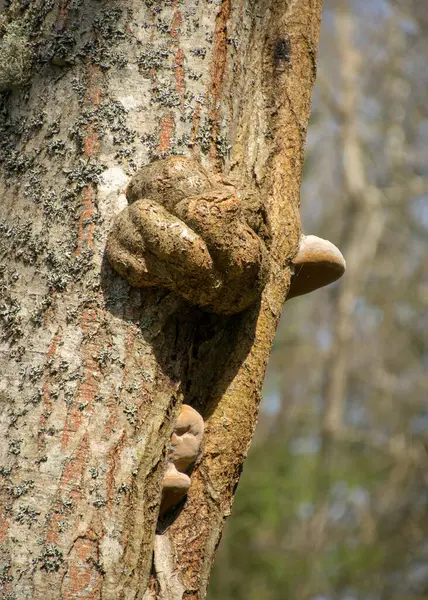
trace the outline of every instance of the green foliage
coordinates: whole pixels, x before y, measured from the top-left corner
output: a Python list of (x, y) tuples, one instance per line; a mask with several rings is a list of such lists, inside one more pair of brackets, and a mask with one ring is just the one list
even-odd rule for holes
[[(214, 568), (210, 585), (209, 600), (285, 600), (301, 600), (321, 596), (342, 598), (352, 589), (355, 598), (370, 598), (370, 594), (380, 592), (385, 581), (379, 575), (406, 564), (408, 539), (403, 520), (408, 523), (407, 527), (419, 527), (413, 504), (420, 502), (427, 508), (422, 482), (410, 493), (408, 488), (418, 477), (419, 468), (411, 469), (402, 483), (405, 493), (385, 509), (380, 509), (388, 482), (394, 475), (396, 464), (387, 454), (354, 444), (340, 443), (328, 449), (320, 447), (317, 452), (295, 452), (296, 432), (288, 431), (286, 435), (274, 435), (250, 452), (234, 506), (233, 517), (227, 525)], [(396, 529), (399, 522), (404, 527)]]

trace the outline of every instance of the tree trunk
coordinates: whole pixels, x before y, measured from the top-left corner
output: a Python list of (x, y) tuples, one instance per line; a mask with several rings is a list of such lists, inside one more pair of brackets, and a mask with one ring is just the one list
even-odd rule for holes
[[(305, 137), (315, 72), (321, 0), (222, 0), (154, 0), (107, 3), (96, 0), (34, 0), (13, 3), (0, 14), (1, 156), (0, 247), (1, 260), (0, 315), (2, 326), (0, 364), (4, 374), (0, 390), (2, 413), (0, 437), (2, 594), (5, 599), (70, 599), (204, 598), (213, 559), (254, 429), (266, 363), (290, 279), (290, 265), (300, 237), (299, 190)], [(270, 279), (258, 304), (238, 315), (220, 316), (203, 312), (163, 288), (134, 290), (110, 268), (104, 256), (105, 241), (115, 215), (127, 204), (123, 191), (139, 165), (170, 154), (192, 155), (212, 172), (231, 175), (243, 189), (258, 189), (264, 198), (272, 228)], [(200, 411), (205, 421), (204, 445), (185, 504), (158, 522), (160, 493), (170, 435), (182, 401)]]

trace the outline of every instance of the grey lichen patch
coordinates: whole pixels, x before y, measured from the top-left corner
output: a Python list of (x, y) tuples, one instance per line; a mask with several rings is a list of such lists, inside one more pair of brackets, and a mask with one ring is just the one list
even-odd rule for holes
[(191, 142), (191, 136), (187, 134), (183, 134), (179, 136), (175, 135), (172, 137), (169, 154), (172, 155), (182, 155), (187, 149)]
[(21, 450), (21, 445), (23, 441), (23, 439), (13, 439), (9, 440), (9, 446), (8, 450), (9, 454), (11, 454), (17, 456), (20, 454)]
[(71, 11), (75, 11), (77, 10), (83, 5), (84, 1), (85, 0), (70, 0), (69, 5), (70, 12)]
[(228, 136), (225, 129), (218, 134), (216, 141), (216, 148), (219, 156), (224, 160), (229, 156), (232, 147)]
[(137, 57), (137, 64), (142, 72), (146, 72), (158, 69), (163, 66), (166, 60), (171, 54), (171, 50), (165, 45), (157, 46), (153, 44), (146, 44)]
[[(8, 562), (6, 562), (0, 566), (0, 584), (5, 585), (11, 582), (15, 579), (11, 573), (12, 569), (12, 565)], [(13, 594), (14, 599), (17, 598)]]
[(13, 2), (7, 2), (8, 6), (0, 16), (0, 90), (8, 90), (26, 84), (29, 80), (33, 72), (45, 62), (45, 47), (50, 45), (50, 41), (46, 39), (45, 19), (54, 6), (54, 0), (47, 0), (43, 2), (30, 2), (26, 0), (17, 0)]
[(151, 8), (152, 12), (155, 14), (159, 13), (164, 7), (165, 6), (171, 6), (174, 2), (174, 0), (144, 0), (145, 5), (150, 8)]
[(210, 118), (206, 118), (200, 125), (197, 136), (196, 135), (196, 140), (200, 148), (205, 155), (210, 151), (211, 145), (213, 141), (212, 132), (212, 121)]
[(96, 107), (86, 107), (81, 111), (79, 116), (71, 128), (69, 133), (70, 137), (76, 141), (79, 149), (82, 149), (83, 141), (86, 137), (88, 127), (98, 134), (101, 140), (107, 135), (111, 135), (115, 146), (125, 147), (128, 152), (134, 150), (130, 145), (134, 143), (136, 136), (136, 132), (127, 126), (127, 116), (128, 112), (120, 101), (107, 97)]
[(46, 250), (47, 246), (47, 242), (36, 235), (33, 231), (33, 225), (31, 221), (27, 219), (17, 217), (13, 220), (0, 222), (0, 250), (4, 256), (13, 255), (15, 259), (21, 261), (25, 264), (34, 264), (38, 256)]
[(158, 136), (152, 133), (147, 133), (140, 136), (140, 140), (142, 144), (146, 147), (149, 159), (153, 161), (157, 154), (158, 140)]
[(120, 213), (108, 238), (106, 252), (112, 266), (135, 287), (161, 286), (170, 289), (190, 302), (215, 313), (230, 314), (240, 312), (256, 302), (267, 280), (269, 269), (269, 260), (266, 243), (269, 236), (266, 211), (263, 218), (263, 204), (255, 191), (240, 194), (230, 182), (216, 180), (195, 161), (180, 155), (155, 161), (142, 168), (131, 181), (126, 194), (131, 206)]
[(107, 500), (104, 498), (98, 498), (92, 503), (95, 508), (102, 508), (106, 506), (107, 504)]
[(61, 116), (62, 115), (58, 115), (54, 120), (50, 122), (47, 128), (46, 133), (46, 138), (49, 138), (60, 133), (61, 129), (60, 130)]
[(138, 410), (136, 405), (132, 403), (128, 402), (126, 402), (124, 406), (123, 411), (130, 425), (134, 425), (136, 424), (137, 414)]
[(73, 64), (76, 58), (75, 53), (76, 40), (72, 33), (68, 30), (64, 30), (62, 31), (57, 31), (47, 42), (43, 52), (45, 59), (48, 60), (53, 64), (57, 66), (65, 66)]
[(31, 395), (29, 399), (30, 403), (33, 405), (38, 405), (40, 402), (42, 398), (42, 391), (39, 387), (39, 389), (36, 389)]
[(31, 528), (31, 527), (37, 520), (41, 513), (33, 507), (28, 505), (20, 505), (15, 511), (14, 520), (20, 524), (25, 525)]
[(41, 378), (44, 372), (44, 366), (42, 365), (36, 365), (32, 367), (31, 366), (28, 373), (28, 377), (31, 382), (34, 383), (39, 379)]
[(122, 22), (123, 10), (119, 7), (112, 7), (101, 10), (95, 19), (93, 28), (95, 36), (95, 40), (91, 40), (79, 52), (79, 57), (85, 57), (90, 56), (92, 62), (105, 70), (114, 66), (119, 67), (124, 67), (128, 61), (126, 55), (118, 50), (117, 46), (121, 41), (125, 40), (124, 26)]
[(171, 108), (180, 106), (181, 102), (180, 96), (175, 90), (172, 84), (168, 82), (160, 82), (154, 89), (153, 101), (161, 105), (161, 106)]
[(79, 105), (83, 106), (85, 99), (85, 94), (87, 89), (88, 83), (84, 74), (80, 77), (74, 77), (71, 79), (70, 86), (73, 91), (76, 95), (78, 100)]
[(11, 22), (4, 26), (0, 43), (0, 90), (10, 89), (25, 84), (29, 79), (31, 75), (31, 71), (34, 55), (33, 49), (25, 26), (16, 22)]
[(60, 549), (55, 543), (51, 542), (46, 545), (42, 553), (37, 560), (39, 564), (39, 568), (48, 572), (56, 572), (63, 566), (64, 562), (63, 553)]
[(36, 157), (36, 151), (29, 151), (28, 153), (20, 152), (14, 149), (10, 148), (7, 138), (2, 149), (2, 152), (4, 160), (2, 161), (6, 174), (12, 177), (14, 176), (18, 176), (29, 171)]
[(20, 339), (23, 335), (22, 322), (22, 317), (20, 314), (21, 307), (17, 299), (10, 296), (10, 295), (7, 291), (0, 302), (0, 322), (2, 326), (1, 328), (2, 332), (0, 338), (6, 340), (8, 340), (13, 343)]
[(190, 50), (190, 52), (193, 56), (202, 58), (203, 59), (205, 58), (207, 51), (207, 49), (203, 47), (197, 47), (199, 48), (194, 48)]
[(25, 133), (27, 138), (32, 137), (34, 133), (38, 131), (44, 124), (46, 119), (46, 112), (42, 109), (38, 107), (38, 108), (34, 110), (33, 114), (27, 119), (25, 129)]
[(17, 429), (18, 427), (18, 422), (21, 417), (25, 417), (29, 410), (25, 409), (21, 409), (15, 410), (11, 408), (9, 408), (8, 414), (8, 418), (11, 428), (13, 427), (13, 428)]
[(46, 151), (49, 156), (65, 156), (67, 152), (67, 149), (66, 142), (62, 140), (52, 140), (52, 141), (46, 144)]
[[(18, 217), (12, 220), (0, 222), (0, 252), (3, 257), (9, 257), (16, 263), (20, 263), (26, 266), (38, 266), (40, 279), (45, 282), (47, 291), (64, 291), (70, 282), (75, 283), (83, 279), (93, 266), (93, 251), (84, 248), (77, 256), (72, 250), (75, 246), (76, 232), (68, 231), (57, 242), (55, 246), (49, 247), (47, 236), (38, 231), (32, 221)], [(52, 304), (52, 297), (47, 295), (28, 309), (22, 305), (22, 298), (15, 284), (20, 278), (17, 270), (5, 267), (0, 270), (0, 338), (14, 345), (23, 337), (25, 328), (29, 324), (37, 327), (43, 325), (43, 316)], [(77, 203), (77, 194), (72, 203), (72, 210), (67, 212), (65, 204), (61, 202), (61, 196), (49, 195), (42, 195), (42, 205), (47, 221), (61, 217), (64, 224), (68, 221), (75, 222)], [(77, 183), (81, 182), (80, 171)]]
[(10, 496), (15, 499), (25, 495), (31, 491), (34, 487), (34, 480), (26, 480), (18, 484), (13, 484), (8, 486), (7, 491)]
[(100, 175), (106, 168), (95, 160), (87, 160), (80, 158), (76, 166), (71, 169), (65, 169), (64, 172), (67, 176), (67, 180), (74, 185), (74, 189), (79, 192), (88, 185), (91, 184), (97, 185), (100, 181)]
[(112, 357), (112, 355), (111, 350), (107, 348), (102, 348), (99, 352), (96, 358), (98, 364), (101, 369), (107, 366)]

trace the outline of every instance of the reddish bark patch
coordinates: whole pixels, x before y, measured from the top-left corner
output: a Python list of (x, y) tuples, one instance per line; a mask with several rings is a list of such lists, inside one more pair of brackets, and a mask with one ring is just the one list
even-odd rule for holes
[(110, 402), (108, 406), (109, 413), (109, 417), (105, 425), (104, 432), (104, 438), (109, 439), (115, 428), (118, 422), (118, 411), (116, 403)]
[(211, 73), (211, 84), (210, 88), (211, 106), (210, 116), (212, 121), (212, 136), (213, 142), (211, 152), (213, 158), (218, 158), (215, 144), (218, 134), (218, 123), (220, 116), (219, 102), (220, 102), (227, 61), (227, 36), (228, 38), (227, 25), (231, 11), (231, 0), (223, 0), (223, 1), (216, 19), (213, 49), (213, 59)]
[(200, 119), (201, 105), (199, 104), (198, 103), (194, 112), (192, 121), (193, 121), (190, 145), (193, 146), (195, 145), (196, 138), (198, 134), (199, 128)]
[(182, 18), (180, 10), (176, 10), (174, 13), (173, 18), (171, 25), (170, 33), (171, 37), (175, 38), (178, 37), (180, 31), (180, 27)]
[(91, 248), (93, 244), (93, 236), (95, 228), (95, 224), (91, 222), (85, 222), (91, 219), (95, 214), (95, 208), (94, 201), (96, 196), (96, 192), (92, 185), (87, 185), (82, 192), (82, 201), (79, 221), (78, 244), (75, 254), (77, 256), (81, 253), (84, 248)]
[(128, 373), (128, 364), (129, 364), (128, 360), (132, 355), (136, 337), (137, 335), (137, 330), (135, 327), (131, 327), (126, 337), (125, 346), (125, 364), (123, 372), (124, 379)]
[(97, 542), (86, 537), (77, 539), (69, 555), (69, 569), (64, 579), (61, 591), (64, 600), (75, 600), (76, 598), (88, 600), (99, 600), (101, 596), (102, 575), (97, 568), (99, 561), (99, 550)]
[(86, 102), (91, 104), (94, 106), (98, 106), (100, 103), (102, 95), (102, 85), (103, 79), (102, 72), (99, 66), (90, 64), (88, 68), (89, 74), (89, 84), (86, 97)]
[(94, 155), (98, 154), (99, 150), (99, 140), (98, 133), (94, 129), (93, 125), (88, 125), (87, 132), (83, 141), (84, 151), (85, 156), (90, 157), (94, 156)]
[(0, 543), (2, 543), (5, 541), (8, 531), (9, 526), (9, 522), (7, 518), (0, 518)]
[(63, 432), (62, 443), (63, 448), (67, 447), (70, 441), (72, 435), (77, 433), (83, 421), (83, 413), (91, 410), (99, 386), (99, 382), (101, 378), (100, 371), (100, 367), (97, 361), (98, 355), (100, 350), (103, 346), (103, 340), (98, 338), (94, 342), (92, 336), (96, 335), (98, 328), (99, 321), (96, 309), (83, 312), (81, 327), (84, 334), (90, 336), (91, 341), (85, 344), (83, 351), (84, 367), (84, 372), (83, 379), (78, 388), (76, 394), (73, 408), (68, 412)]
[(161, 127), (159, 141), (158, 152), (166, 152), (170, 149), (171, 141), (175, 126), (175, 122), (173, 114), (167, 114), (162, 117), (161, 122)]
[(61, 479), (60, 486), (60, 491), (81, 491), (81, 487), (84, 469), (86, 464), (88, 463), (89, 455), (89, 446), (88, 437), (86, 434), (82, 439), (82, 440), (74, 455), (65, 466)]
[(176, 54), (175, 58), (176, 86), (176, 91), (182, 96), (184, 92), (184, 55), (183, 49), (179, 48)]
[(122, 449), (126, 444), (127, 437), (125, 429), (120, 439), (117, 444), (113, 447), (109, 453), (108, 460), (108, 470), (106, 476), (106, 484), (107, 506), (108, 510), (111, 510), (115, 480), (116, 475), (119, 469), (119, 456)]
[(49, 543), (55, 543), (58, 541), (59, 533), (59, 523), (62, 517), (59, 513), (54, 513), (56, 514), (53, 514), (50, 520), (50, 528), (46, 536), (46, 541)]
[[(81, 499), (82, 495), (82, 483), (85, 466), (89, 460), (89, 446), (88, 437), (84, 436), (76, 451), (66, 464), (61, 477), (58, 489), (56, 504), (59, 509), (60, 497), (66, 498), (72, 500), (73, 504)], [(46, 536), (46, 541), (57, 543), (59, 538), (59, 522), (64, 518), (58, 509), (52, 515), (50, 521), (50, 526)], [(76, 522), (75, 527), (78, 527)]]
[[(78, 256), (84, 248), (91, 248), (93, 243), (93, 237), (95, 229), (95, 223), (87, 222), (95, 213), (95, 202), (96, 192), (93, 185), (88, 185), (82, 191), (82, 203), (79, 218), (78, 244), (75, 253)], [(101, 69), (95, 65), (89, 65), (88, 69), (89, 75), (89, 83), (85, 99), (85, 104), (95, 108), (100, 104), (102, 96), (102, 83), (103, 79)], [(86, 133), (83, 142), (84, 155), (89, 158), (96, 156), (99, 151), (99, 135), (94, 129), (92, 125), (88, 125)]]
[(66, 448), (70, 442), (71, 436), (76, 433), (79, 429), (83, 419), (81, 411), (77, 408), (73, 408), (73, 410), (67, 414), (67, 418), (64, 427), (62, 441), (62, 449)]
[(230, 16), (231, 7), (230, 0), (223, 0), (221, 7), (216, 19), (213, 49), (212, 78), (211, 87), (211, 95), (215, 105), (220, 99), (227, 59), (227, 23)]

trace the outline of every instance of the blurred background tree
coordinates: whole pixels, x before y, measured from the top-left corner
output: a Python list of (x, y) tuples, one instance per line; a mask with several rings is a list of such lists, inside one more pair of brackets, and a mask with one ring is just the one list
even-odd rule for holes
[(349, 269), (339, 284), (285, 304), (284, 326), (279, 328), (268, 371), (257, 434), (248, 457), (230, 520), (219, 548), (208, 600), (399, 600), (428, 598), (428, 180), (427, 146), (428, 136), (428, 4), (417, 0), (325, 0), (317, 83), (307, 149), (306, 173), (302, 191), (302, 215), (304, 230), (330, 239), (343, 251)]

